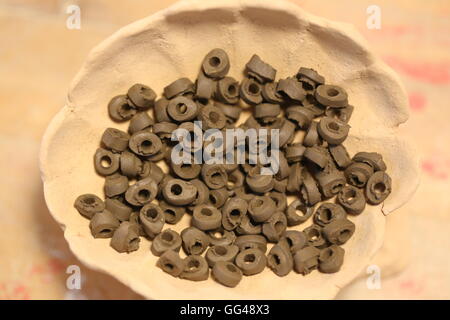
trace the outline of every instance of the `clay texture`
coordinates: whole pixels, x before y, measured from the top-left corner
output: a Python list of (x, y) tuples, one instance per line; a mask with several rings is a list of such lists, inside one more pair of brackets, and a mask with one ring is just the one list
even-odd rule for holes
[[(397, 133), (398, 126), (409, 118), (405, 91), (398, 78), (384, 63), (370, 53), (366, 43), (352, 27), (332, 22), (310, 15), (294, 5), (283, 1), (239, 0), (187, 0), (123, 28), (92, 50), (86, 62), (72, 83), (65, 106), (54, 118), (48, 127), (42, 142), (40, 163), (46, 201), (51, 213), (64, 230), (64, 234), (73, 252), (88, 266), (112, 275), (145, 297), (159, 299), (314, 299), (333, 298), (341, 288), (354, 279), (370, 261), (383, 243), (386, 215), (403, 205), (413, 194), (418, 184), (418, 167), (415, 152)], [(150, 253), (150, 242), (142, 239), (139, 250), (128, 254), (119, 254), (109, 246), (109, 239), (94, 240), (90, 233), (87, 220), (78, 214), (72, 203), (79, 194), (90, 193), (102, 195), (103, 179), (95, 173), (92, 158), (104, 129), (111, 126), (126, 131), (126, 124), (114, 124), (108, 116), (107, 105), (112, 97), (127, 91), (135, 82), (148, 85), (160, 95), (165, 85), (181, 77), (195, 78), (204, 55), (215, 47), (223, 48), (230, 56), (231, 67), (229, 75), (240, 81), (245, 64), (255, 52), (278, 69), (277, 78), (285, 77), (297, 71), (300, 66), (314, 68), (331, 83), (342, 86), (348, 92), (350, 104), (355, 108), (350, 124), (351, 130), (345, 145), (351, 155), (359, 151), (379, 152), (383, 155), (393, 182), (392, 193), (385, 203), (375, 207), (370, 206), (359, 216), (350, 218), (356, 225), (355, 235), (344, 245), (346, 252), (345, 262), (339, 273), (327, 275), (316, 272), (306, 277), (293, 273), (283, 278), (276, 277), (267, 267), (262, 273), (246, 278), (232, 291), (209, 279), (199, 284), (174, 278), (156, 268), (157, 258)], [(186, 215), (176, 227), (177, 232), (190, 223)], [(304, 224), (297, 229), (308, 227)]]

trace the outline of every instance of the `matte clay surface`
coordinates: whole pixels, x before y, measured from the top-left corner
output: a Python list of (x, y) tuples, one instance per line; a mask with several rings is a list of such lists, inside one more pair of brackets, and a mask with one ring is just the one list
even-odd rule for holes
[[(4, 106), (14, 104), (15, 108), (6, 109), (2, 120), (0, 143), (5, 153), (19, 157), (20, 161), (11, 162), (9, 157), (3, 159), (2, 171), (7, 182), (1, 189), (1, 211), (8, 227), (0, 238), (1, 255), (4, 262), (0, 267), (0, 297), (5, 298), (31, 299), (44, 298), (126, 298), (139, 296), (104, 273), (90, 270), (73, 256), (62, 236), (62, 231), (49, 214), (44, 202), (36, 158), (41, 136), (47, 123), (60, 108), (69, 82), (92, 47), (121, 26), (169, 5), (173, 0), (150, 2), (146, 0), (135, 0), (132, 5), (115, 0), (82, 0), (78, 2), (83, 12), (82, 30), (70, 30), (65, 27), (66, 16), (59, 5), (63, 3), (52, 0), (4, 0), (0, 6), (0, 18), (4, 27), (0, 32), (5, 39), (11, 39), (0, 72), (0, 100)], [(322, 1), (292, 0), (307, 10), (332, 19), (346, 21), (355, 25), (371, 43), (371, 47), (397, 70), (411, 95), (411, 118), (403, 129), (419, 145), (419, 150), (424, 156), (422, 169), (424, 173), (419, 190), (413, 201), (388, 217), (385, 244), (376, 256), (384, 258), (375, 262), (383, 271), (383, 287), (379, 290), (369, 290), (366, 286), (367, 273), (363, 271), (363, 279), (341, 291), (340, 298), (417, 298), (448, 297), (450, 285), (447, 257), (441, 254), (442, 247), (450, 248), (449, 240), (446, 231), (449, 227), (449, 204), (446, 197), (439, 196), (449, 188), (449, 179), (444, 179), (449, 168), (444, 164), (450, 153), (443, 141), (448, 141), (450, 131), (446, 124), (449, 114), (445, 105), (450, 91), (445, 69), (449, 59), (447, 46), (441, 44), (447, 38), (441, 31), (449, 27), (448, 14), (450, 8), (448, 1), (435, 0), (425, 3), (421, 0), (395, 1), (377, 0), (383, 12), (382, 30), (366, 29), (366, 7), (374, 3), (367, 0), (344, 0), (340, 2), (328, 2), (325, 7)], [(67, 278), (66, 269), (71, 264), (78, 264), (85, 279), (82, 290), (67, 290), (65, 283)], [(395, 277), (389, 276), (405, 267), (411, 246), (414, 246), (410, 267)], [(429, 196), (434, 198), (434, 211), (428, 211)], [(404, 67), (427, 66), (413, 73)], [(13, 243), (7, 240), (19, 233), (23, 236)], [(25, 85), (32, 94), (20, 95)], [(433, 139), (423, 131), (433, 131)], [(438, 248), (432, 245), (437, 241), (443, 246)], [(27, 31), (17, 36), (17, 30)], [(31, 201), (23, 202), (24, 195)], [(425, 46), (416, 46), (420, 40)]]
[[(36, 158), (41, 134), (50, 119), (60, 108), (68, 83), (92, 46), (124, 24), (146, 15), (173, 2), (169, 0), (154, 2), (137, 0), (126, 10), (122, 10), (125, 4), (112, 0), (99, 0), (79, 1), (84, 17), (81, 31), (65, 29), (65, 14), (54, 0), (4, 0), (0, 16), (4, 24), (1, 34), (8, 40), (15, 33), (10, 30), (24, 30), (5, 51), (0, 93), (1, 104), (17, 106), (5, 114), (2, 123), (0, 142), (5, 153), (24, 157), (12, 164), (9, 158), (5, 158), (2, 172), (9, 177), (2, 191), (2, 219), (15, 214), (3, 236), (2, 258), (5, 262), (0, 268), (0, 282), (6, 285), (1, 297), (63, 298), (65, 293), (66, 267), (72, 263), (77, 263), (88, 278), (82, 290), (71, 297), (130, 297), (131, 289), (114, 290), (114, 279), (99, 272), (89, 271), (87, 267), (73, 258), (62, 236), (62, 231), (48, 213), (40, 189), (40, 182)], [(382, 30), (369, 30), (366, 26), (366, 9), (372, 2), (365, 0), (349, 0), (323, 5), (322, 1), (301, 0), (296, 2), (309, 11), (331, 18), (352, 23), (370, 40), (372, 48), (394, 66), (411, 93), (412, 111), (411, 119), (404, 128), (410, 137), (414, 137), (424, 155), (422, 184), (416, 199), (388, 218), (388, 234), (391, 224), (398, 218), (395, 241), (384, 241), (392, 247), (389, 254), (396, 263), (395, 270), (399, 270), (399, 254), (404, 257), (410, 246), (410, 240), (414, 240), (414, 258), (410, 268), (400, 276), (384, 280), (382, 290), (369, 290), (365, 287), (366, 275), (357, 290), (349, 289), (345, 297), (360, 297), (363, 290), (370, 297), (448, 297), (449, 286), (446, 257), (436, 253), (431, 241), (423, 241), (428, 235), (449, 249), (449, 242), (445, 231), (448, 227), (448, 200), (440, 195), (449, 188), (449, 180), (444, 178), (448, 169), (445, 163), (449, 156), (449, 148), (441, 141), (448, 141), (450, 132), (445, 124), (449, 116), (444, 103), (448, 101), (449, 83), (445, 82), (449, 57), (447, 47), (440, 45), (446, 36), (440, 31), (449, 27), (447, 1), (432, 1), (426, 4), (420, 0), (388, 2), (383, 0), (377, 1), (384, 13)], [(31, 263), (40, 265), (54, 257), (62, 268), (52, 277), (44, 280), (36, 274), (29, 280), (27, 271), (32, 268)], [(419, 78), (399, 64), (393, 65), (392, 61), (401, 61), (410, 65), (427, 65), (423, 73), (439, 75), (432, 83), (426, 78)], [(13, 294), (14, 282), (26, 279), (29, 295)], [(28, 86), (33, 94), (12, 96), (11, 92), (20, 93), (24, 86)], [(24, 237), (12, 245), (7, 239), (20, 232)], [(434, 197), (434, 211), (427, 210), (429, 196)], [(383, 276), (391, 273), (392, 267), (382, 266)], [(410, 227), (417, 231), (409, 237), (405, 231)], [(42, 46), (37, 42), (50, 41), (54, 45)], [(417, 46), (417, 41), (424, 41), (426, 46)], [(433, 139), (423, 131), (433, 131)], [(28, 126), (26, 133), (18, 124)], [(45, 234), (45, 241), (40, 240), (40, 234)], [(34, 64), (23, 64), (24, 59)], [(98, 284), (98, 279), (109, 279)], [(24, 196), (31, 200), (23, 203)], [(17, 255), (18, 250), (24, 251), (22, 255)], [(413, 223), (404, 223), (407, 218)], [(408, 284), (414, 279), (414, 286)], [(437, 240), (436, 234), (443, 235)], [(37, 106), (40, 114), (35, 114)], [(425, 272), (427, 281), (423, 283)]]
[[(283, 44), (264, 56), (265, 61), (271, 61), (282, 77), (307, 62), (333, 83), (343, 86), (349, 94), (351, 103), (359, 106), (354, 115), (352, 130), (347, 146), (351, 153), (364, 148), (383, 153), (394, 182), (393, 193), (383, 207), (386, 214), (402, 205), (415, 190), (417, 173), (414, 158), (406, 144), (394, 137), (397, 125), (407, 119), (406, 101), (404, 92), (393, 73), (366, 51), (365, 45), (358, 35), (348, 27), (330, 23), (308, 15), (296, 7), (281, 2), (276, 5), (250, 1), (242, 2), (228, 1), (226, 5), (215, 1), (207, 2), (187, 1), (123, 29), (96, 48), (72, 85), (67, 106), (55, 117), (44, 138), (41, 161), (47, 202), (56, 219), (66, 226), (65, 235), (75, 253), (89, 266), (106, 270), (145, 296), (155, 298), (172, 297), (175, 289), (179, 294), (179, 298), (192, 297), (191, 284), (160, 275), (165, 281), (152, 281), (153, 274), (145, 266), (154, 266), (156, 258), (148, 254), (149, 243), (143, 243), (140, 250), (125, 257), (111, 251), (106, 242), (93, 243), (86, 230), (86, 222), (70, 208), (76, 194), (80, 193), (78, 179), (82, 179), (95, 193), (100, 191), (101, 179), (93, 175), (88, 156), (98, 141), (97, 135), (109, 122), (104, 106), (108, 99), (117, 92), (122, 92), (135, 81), (150, 84), (158, 92), (162, 92), (162, 85), (184, 75), (194, 78), (198, 71), (194, 66), (210, 48), (222, 46), (229, 52), (232, 63), (230, 75), (239, 78), (237, 72), (253, 52), (264, 51), (267, 36), (280, 39)], [(321, 298), (334, 296), (338, 289), (353, 279), (355, 272), (363, 267), (382, 243), (384, 220), (379, 207), (372, 207), (353, 220), (358, 227), (354, 237), (345, 246), (348, 255), (341, 272), (333, 276), (314, 275), (307, 279), (293, 275), (278, 280), (266, 271), (258, 275), (258, 279), (246, 279), (233, 291), (225, 290), (210, 280), (197, 288), (198, 297), (227, 298), (251, 297), (258, 298)], [(215, 22), (230, 26), (229, 31), (218, 37), (216, 33), (208, 35), (204, 24), (214, 26)], [(73, 143), (84, 145), (78, 154), (68, 159), (63, 146)], [(330, 45), (345, 63), (337, 63), (321, 49)], [(275, 297), (270, 289), (274, 282), (287, 289)], [(195, 46), (200, 31), (212, 40)], [(373, 92), (368, 84), (384, 83), (381, 92)], [(159, 66), (151, 76), (145, 72), (144, 66)], [(90, 88), (99, 81), (106, 82), (103, 87), (95, 91)], [(298, 292), (298, 285), (312, 289)], [(280, 22), (285, 26), (282, 34), (278, 31)], [(114, 81), (106, 81), (111, 73), (115, 74)], [(202, 19), (204, 12), (215, 19)], [(246, 45), (248, 38), (254, 39), (251, 47)], [(361, 54), (356, 57), (349, 55), (356, 50)], [(129, 47), (125, 53), (117, 55), (124, 47)], [(124, 70), (116, 70), (114, 65), (124, 66)], [(302, 45), (302, 50), (297, 50), (293, 44)], [(140, 41), (140, 47), (133, 46), (134, 41)], [(77, 129), (78, 135), (67, 134)], [(336, 37), (342, 40), (338, 43), (332, 41)], [(115, 269), (107, 267), (114, 261)], [(186, 24), (190, 26), (186, 37)], [(359, 125), (364, 116), (364, 126)], [(290, 57), (281, 60), (280, 56)], [(191, 21), (202, 21), (195, 24)]]

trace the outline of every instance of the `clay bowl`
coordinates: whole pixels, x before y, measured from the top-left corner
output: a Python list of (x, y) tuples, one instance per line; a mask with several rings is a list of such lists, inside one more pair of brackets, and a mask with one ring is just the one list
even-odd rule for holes
[[(386, 215), (403, 205), (413, 195), (418, 183), (417, 160), (413, 151), (398, 135), (398, 126), (408, 120), (407, 101), (405, 92), (398, 78), (389, 68), (370, 52), (365, 41), (351, 26), (332, 22), (309, 14), (292, 4), (282, 1), (273, 2), (256, 0), (196, 1), (181, 1), (171, 7), (123, 28), (94, 48), (74, 80), (69, 91), (66, 104), (50, 123), (43, 139), (40, 160), (46, 201), (51, 213), (64, 230), (64, 236), (77, 257), (89, 267), (109, 273), (146, 298), (169, 299), (300, 299), (333, 298), (340, 289), (354, 279), (369, 262), (383, 242)], [(268, 269), (258, 275), (247, 277), (234, 289), (226, 288), (211, 279), (197, 283), (171, 277), (155, 267), (156, 258), (149, 252), (150, 242), (143, 239), (139, 250), (130, 254), (120, 254), (109, 247), (109, 239), (95, 240), (90, 233), (87, 221), (73, 207), (74, 198), (83, 193), (103, 194), (103, 178), (95, 174), (92, 158), (104, 129), (111, 126), (126, 130), (127, 124), (114, 124), (108, 116), (106, 107), (111, 97), (126, 92), (131, 85), (137, 82), (147, 84), (160, 94), (165, 85), (182, 76), (196, 78), (203, 56), (214, 47), (224, 48), (228, 53), (232, 63), (230, 75), (241, 80), (243, 67), (253, 53), (257, 53), (277, 69), (279, 78), (294, 74), (300, 66), (311, 67), (317, 70), (331, 83), (344, 87), (355, 110), (351, 122), (351, 134), (345, 144), (351, 154), (360, 151), (373, 151), (382, 153), (393, 181), (393, 192), (384, 204), (376, 207), (369, 206), (361, 215), (351, 218), (357, 226), (354, 236), (344, 247), (346, 251), (345, 262), (340, 272), (333, 274), (314, 272), (305, 277), (292, 272), (286, 277), (278, 277)], [(188, 216), (175, 229), (180, 230), (189, 224)]]

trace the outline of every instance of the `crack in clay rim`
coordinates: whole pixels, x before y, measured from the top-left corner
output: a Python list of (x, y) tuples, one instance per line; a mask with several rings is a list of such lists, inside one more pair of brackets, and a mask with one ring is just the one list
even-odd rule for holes
[[(397, 85), (400, 94), (404, 96), (405, 103), (396, 107), (401, 111), (393, 129), (408, 119), (408, 110), (406, 106), (406, 96), (396, 74), (383, 63), (369, 52), (365, 40), (354, 32), (354, 28), (349, 25), (330, 22), (307, 13), (295, 5), (281, 1), (273, 3), (257, 0), (251, 0), (243, 1), (233, 0), (225, 2), (221, 1), (207, 1), (190, 0), (180, 2), (151, 16), (138, 21), (121, 29), (93, 49), (81, 70), (77, 75), (71, 85), (70, 92), (77, 86), (84, 73), (102, 51), (120, 38), (129, 36), (142, 27), (148, 27), (174, 14), (178, 15), (183, 12), (204, 11), (211, 9), (220, 9), (229, 10), (238, 15), (241, 9), (255, 7), (284, 12), (294, 17), (300, 21), (306, 22), (311, 26), (317, 26), (321, 28), (328, 28), (334, 30), (357, 46), (365, 56), (370, 66), (375, 66)], [(49, 143), (62, 124), (67, 115), (74, 112), (75, 108), (69, 93), (66, 105), (52, 120), (44, 135), (40, 153), (41, 167), (41, 174), (44, 184), (44, 192), (46, 201), (53, 216), (61, 226), (71, 249), (85, 264), (94, 269), (103, 271), (115, 277), (138, 292), (149, 297), (148, 290), (144, 284), (135, 281), (126, 274), (119, 275), (109, 271), (105, 264), (100, 264), (85, 257), (83, 250), (68, 239), (68, 230), (71, 226), (66, 226), (61, 216), (54, 212), (48, 193), (48, 187), (51, 183), (46, 177), (47, 170), (45, 161), (48, 157)], [(314, 298), (333, 298), (341, 288), (353, 280), (356, 276), (365, 266), (362, 262), (354, 276), (343, 279), (330, 288), (326, 294)], [(383, 241), (378, 241), (378, 245), (373, 247), (365, 260), (369, 260), (378, 250)], [(384, 227), (376, 236), (382, 240), (384, 231)], [(159, 297), (155, 292), (151, 297), (170, 298), (166, 296)], [(350, 29), (352, 36), (347, 35)]]

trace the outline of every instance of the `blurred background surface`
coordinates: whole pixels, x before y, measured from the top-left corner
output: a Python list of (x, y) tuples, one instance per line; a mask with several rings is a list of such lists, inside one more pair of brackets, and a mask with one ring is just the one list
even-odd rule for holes
[[(63, 105), (70, 82), (80, 68), (89, 51), (98, 43), (126, 24), (149, 15), (172, 4), (173, 0), (150, 1), (146, 0), (80, 0), (76, 1), (54, 0), (0, 0), (0, 128), (0, 175), (3, 179), (0, 188), (0, 299), (133, 299), (141, 297), (111, 277), (88, 269), (73, 256), (63, 238), (63, 232), (49, 214), (44, 201), (38, 165), (38, 154), (41, 138), (48, 123)], [(416, 144), (421, 156), (422, 180), (415, 197), (391, 219), (396, 222), (389, 225), (383, 254), (389, 265), (381, 269), (381, 289), (369, 289), (366, 284), (368, 275), (357, 280), (340, 292), (337, 299), (450, 299), (450, 273), (448, 252), (450, 248), (450, 141), (450, 23), (450, 0), (373, 0), (290, 0), (310, 12), (334, 20), (352, 23), (370, 43), (373, 50), (400, 75), (408, 91), (412, 118), (400, 130)], [(66, 286), (68, 265), (80, 265), (83, 278), (82, 290), (68, 290)], [(81, 7), (81, 29), (70, 30), (66, 27), (67, 7), (70, 3)], [(381, 10), (381, 29), (368, 29), (367, 24), (369, 5), (377, 5)]]

